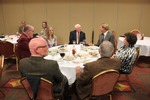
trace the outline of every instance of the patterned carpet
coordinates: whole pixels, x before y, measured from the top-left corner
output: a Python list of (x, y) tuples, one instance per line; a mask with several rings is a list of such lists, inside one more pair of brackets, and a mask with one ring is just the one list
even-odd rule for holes
[[(131, 73), (129, 77), (130, 77), (131, 84), (135, 90), (135, 93), (129, 92), (125, 93), (123, 92), (117, 93), (119, 92), (115, 93), (114, 92), (113, 99), (114, 100), (150, 100), (150, 57), (140, 57), (138, 61), (137, 66), (134, 68), (132, 73)], [(123, 91), (129, 90), (131, 89), (127, 86), (129, 85), (124, 85), (120, 84), (123, 86), (118, 87)]]
[(11, 78), (13, 79), (10, 79), (7, 83), (3, 85), (3, 87), (8, 88), (23, 88), (22, 84), (20, 83), (20, 79), (16, 78)]
[[(150, 100), (150, 68), (144, 68), (144, 69), (137, 67), (135, 67), (131, 75), (130, 76), (131, 83), (136, 92), (134, 93), (131, 92), (127, 93), (114, 93), (114, 100)], [(125, 87), (128, 85), (124, 85), (121, 87), (123, 91), (123, 88), (127, 88), (127, 89), (130, 87)], [(124, 91), (126, 91), (125, 89)]]
[[(113, 95), (113, 100), (150, 100), (150, 61), (149, 57), (140, 57), (139, 62), (138, 60), (138, 64), (135, 68), (134, 66), (133, 72), (129, 75), (131, 83), (134, 88), (136, 92), (135, 93), (131, 92), (120, 92), (122, 91), (130, 90), (130, 89), (126, 83), (120, 83), (118, 84), (120, 85), (116, 86), (119, 91), (119, 92), (114, 92)], [(12, 64), (8, 66), (6, 64), (3, 73), (2, 80), (1, 78), (0, 84), (2, 86), (0, 89), (6, 96), (4, 97), (0, 92), (0, 100), (29, 100), (29, 99), (24, 89), (19, 87), (12, 87), (20, 84), (18, 82), (16, 79), (19, 79), (21, 77), (19, 72), (17, 72), (14, 64)], [(76, 100), (74, 96), (72, 94), (72, 100)], [(105, 98), (104, 100), (106, 100)]]

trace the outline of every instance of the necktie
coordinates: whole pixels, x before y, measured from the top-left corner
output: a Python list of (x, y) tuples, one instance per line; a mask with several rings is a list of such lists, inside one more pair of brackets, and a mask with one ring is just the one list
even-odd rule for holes
[(100, 41), (101, 44), (104, 40), (104, 33), (102, 33), (101, 43)]
[(78, 45), (80, 42), (80, 33), (78, 31)]

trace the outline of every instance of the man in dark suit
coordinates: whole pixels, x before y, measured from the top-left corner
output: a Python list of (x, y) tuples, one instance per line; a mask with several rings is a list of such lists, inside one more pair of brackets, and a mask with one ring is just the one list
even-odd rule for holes
[(85, 44), (86, 40), (86, 36), (84, 32), (82, 31), (81, 30), (81, 25), (80, 24), (76, 24), (75, 26), (75, 30), (71, 31), (70, 33), (69, 40), (69, 44), (78, 44), (82, 43)]
[(50, 80), (53, 83), (54, 87), (54, 95), (62, 93), (62, 92), (64, 89), (65, 84), (67, 83), (67, 79), (61, 72), (58, 65), (57, 61), (51, 60), (47, 60), (43, 58), (43, 57), (47, 55), (48, 49), (47, 42), (41, 37), (39, 38), (33, 38), (29, 43), (29, 47), (31, 54), (31, 56), (27, 58), (21, 59), (19, 63), (19, 68), (22, 75), (23, 76), (33, 75), (42, 77), (48, 79), (46, 80)]
[(18, 40), (18, 45), (17, 43), (18, 47), (18, 55), (20, 59), (27, 57), (29, 57), (31, 54), (29, 50), (29, 45), (28, 47), (29, 42), (33, 36), (34, 32), (34, 27), (31, 25), (27, 25), (23, 28), (25, 29), (23, 31), (25, 32), (23, 32)]
[(113, 47), (112, 43), (108, 42), (110, 41), (105, 41), (103, 42), (102, 42), (99, 49), (99, 53), (101, 54), (101, 58), (100, 58), (97, 60), (93, 62), (87, 63), (83, 66), (85, 66), (82, 72), (82, 69), (78, 66), (76, 69), (77, 77), (75, 87), (76, 87), (76, 91), (79, 98), (78, 100), (85, 100), (86, 97), (89, 96), (89, 95), (92, 90), (92, 78), (97, 74), (105, 70), (112, 69), (114, 69), (119, 70), (120, 66), (120, 60), (117, 58), (111, 58), (111, 55), (112, 57), (114, 47)]
[(99, 36), (99, 38), (97, 42), (96, 46), (98, 46), (105, 40), (110, 41), (115, 47), (115, 39), (113, 34), (109, 32), (109, 28), (108, 24), (107, 24), (103, 23), (105, 24), (100, 25), (100, 29), (101, 33)]

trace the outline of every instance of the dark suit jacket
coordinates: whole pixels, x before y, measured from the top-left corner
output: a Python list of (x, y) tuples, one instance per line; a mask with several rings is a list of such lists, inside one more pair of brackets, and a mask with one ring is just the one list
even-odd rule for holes
[(17, 42), (18, 42), (18, 54), (20, 58), (21, 59), (27, 57), (29, 57), (31, 54), (29, 50), (29, 46), (28, 45), (30, 40), (32, 40), (28, 38), (25, 34), (21, 34), (21, 35)]
[(76, 83), (76, 87), (77, 93), (80, 99), (83, 100), (85, 99), (85, 97), (89, 96), (89, 95), (92, 90), (91, 91), (92, 87), (92, 78), (97, 74), (105, 70), (110, 69), (114, 69), (119, 70), (120, 66), (120, 60), (117, 58), (112, 59), (108, 58), (101, 58), (96, 61), (89, 63), (85, 64), (84, 66), (85, 66), (82, 74), (77, 78)]
[[(77, 44), (76, 37), (76, 30), (74, 30), (70, 32), (69, 40), (69, 44), (73, 44), (73, 41), (76, 41)], [(80, 42), (84, 42), (85, 39), (86, 41), (86, 36), (84, 32), (81, 31), (80, 34)]]
[[(112, 33), (108, 32), (104, 39), (105, 42), (105, 40), (110, 41), (115, 47), (115, 42), (114, 35)], [(99, 38), (97, 42), (96, 46), (99, 46), (101, 44), (102, 38), (102, 32), (99, 36)]]
[(23, 76), (35, 75), (36, 77), (36, 75), (44, 78), (51, 81), (53, 83), (54, 87), (54, 93), (57, 94), (61, 93), (63, 91), (64, 87), (64, 86), (67, 82), (67, 78), (62, 74), (60, 70), (57, 62), (52, 60), (47, 60), (42, 57), (32, 57), (32, 56), (28, 58), (21, 59), (19, 63), (19, 68), (22, 75)]

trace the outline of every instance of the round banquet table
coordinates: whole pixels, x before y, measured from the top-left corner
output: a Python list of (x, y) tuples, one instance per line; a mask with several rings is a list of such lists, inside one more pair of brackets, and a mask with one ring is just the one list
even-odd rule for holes
[[(100, 56), (99, 52), (98, 51), (98, 47), (96, 46), (84, 46), (80, 44), (81, 45), (72, 45), (58, 46), (50, 48), (49, 47), (49, 52), (47, 56), (43, 58), (50, 60), (56, 60), (58, 63), (60, 69), (63, 74), (67, 77), (69, 85), (73, 84), (75, 82), (76, 78), (76, 67), (79, 66), (82, 68), (84, 68), (84, 64), (90, 62), (97, 60)], [(65, 54), (66, 55), (62, 58), (60, 55), (60, 52), (64, 52)], [(76, 52), (73, 56), (72, 52), (72, 49), (75, 49)]]
[(14, 35), (7, 35), (3, 38), (0, 38), (1, 41), (7, 41), (13, 44), (16, 44), (19, 37), (20, 36)]

